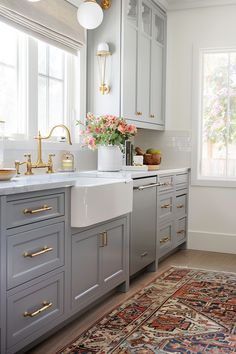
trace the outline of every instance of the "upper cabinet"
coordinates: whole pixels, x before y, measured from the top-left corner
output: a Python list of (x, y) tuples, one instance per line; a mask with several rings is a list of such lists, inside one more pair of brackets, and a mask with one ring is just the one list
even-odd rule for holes
[[(104, 21), (98, 30), (89, 32), (88, 37), (88, 93), (89, 99), (88, 110), (98, 114), (112, 113), (123, 117), (140, 128), (163, 130), (165, 126), (165, 72), (166, 50), (166, 16), (164, 12), (150, 0), (124, 0), (120, 1), (113, 1), (110, 9), (104, 13)], [(111, 65), (112, 79), (110, 83), (111, 89), (111, 93), (103, 97), (96, 90), (92, 85), (96, 82), (96, 61), (90, 56), (94, 54), (94, 49), (101, 40), (107, 42), (113, 50), (111, 60)], [(121, 33), (118, 41), (116, 35), (111, 40), (111, 32)], [(110, 106), (117, 108), (109, 112)], [(119, 67), (116, 67), (119, 59)], [(94, 73), (95, 79), (91, 78)], [(116, 76), (114, 79), (114, 71)]]

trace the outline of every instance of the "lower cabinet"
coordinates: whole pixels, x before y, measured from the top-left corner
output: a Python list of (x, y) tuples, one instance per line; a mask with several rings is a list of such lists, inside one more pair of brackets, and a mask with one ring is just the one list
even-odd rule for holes
[(177, 247), (187, 241), (187, 212), (188, 190), (188, 173), (180, 173), (175, 175), (163, 175), (159, 177), (160, 186), (158, 187), (157, 200), (157, 254), (159, 259), (165, 256)]
[(111, 289), (126, 281), (128, 276), (128, 245), (127, 222), (126, 218), (119, 219), (81, 232), (79, 231), (72, 235), (72, 256), (71, 260), (72, 276), (72, 287), (71, 291), (72, 297), (72, 308), (78, 310), (83, 308), (102, 295)]
[(63, 314), (64, 310), (64, 300), (63, 296), (64, 292), (64, 273), (61, 273), (37, 284), (23, 290), (7, 296), (7, 346), (10, 352), (15, 353), (14, 348), (11, 352), (11, 347), (13, 347), (19, 343), (21, 348), (21, 343), (26, 339), (36, 333), (37, 338), (37, 330), (42, 335), (58, 323), (60, 318)]

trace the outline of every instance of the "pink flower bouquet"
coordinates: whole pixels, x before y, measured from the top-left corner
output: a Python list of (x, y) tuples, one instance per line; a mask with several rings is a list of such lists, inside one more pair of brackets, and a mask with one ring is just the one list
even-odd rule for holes
[(119, 118), (115, 116), (109, 115), (99, 116), (97, 117), (91, 113), (88, 113), (85, 124), (80, 121), (76, 122), (84, 127), (83, 128), (80, 133), (83, 137), (83, 144), (88, 146), (92, 150), (96, 149), (100, 145), (106, 145), (104, 146), (112, 145), (116, 145), (120, 146), (124, 145), (125, 141), (132, 137), (136, 135), (138, 129), (133, 125), (128, 125), (123, 118)]

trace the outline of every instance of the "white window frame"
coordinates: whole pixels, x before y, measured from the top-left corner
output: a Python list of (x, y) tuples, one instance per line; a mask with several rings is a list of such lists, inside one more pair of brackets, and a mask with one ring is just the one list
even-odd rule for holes
[[(34, 138), (38, 132), (38, 83), (38, 58), (37, 43), (35, 39), (31, 37), (28, 37), (28, 49), (25, 60), (27, 73), (26, 77), (27, 81), (27, 88), (28, 88), (25, 99), (27, 99), (25, 117), (26, 115), (26, 135), (19, 134), (18, 136), (14, 134), (14, 139), (10, 137), (4, 141), (4, 148), (9, 149), (21, 148), (23, 146), (28, 149), (35, 148), (35, 143)], [(78, 64), (77, 73), (77, 77), (75, 77), (74, 73), (71, 69), (72, 65), (70, 65), (68, 71), (66, 67), (68, 78), (68, 84), (72, 87), (76, 88), (76, 93), (67, 98), (68, 117), (66, 125), (69, 127), (74, 145), (72, 150), (76, 149), (80, 146), (79, 127), (76, 126), (76, 121), (86, 116), (86, 58), (86, 46), (83, 46), (78, 53), (78, 60), (74, 61), (73, 66)], [(45, 145), (49, 145), (53, 144), (53, 148), (56, 150), (61, 150), (63, 144), (53, 139), (45, 141)]]
[(236, 52), (236, 47), (205, 47), (195, 46), (193, 47), (192, 86), (192, 147), (191, 170), (191, 184), (196, 186), (217, 187), (230, 187), (228, 188), (236, 187), (236, 178), (214, 177), (211, 176), (207, 177), (200, 176), (201, 150), (202, 118), (202, 114), (203, 70), (203, 53), (217, 53)]

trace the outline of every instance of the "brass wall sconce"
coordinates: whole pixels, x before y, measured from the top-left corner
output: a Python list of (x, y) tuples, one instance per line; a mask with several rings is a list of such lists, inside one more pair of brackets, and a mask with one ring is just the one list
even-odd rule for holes
[(100, 84), (99, 91), (100, 91), (102, 95), (108, 94), (110, 92), (110, 88), (108, 84), (106, 84), (106, 70), (107, 58), (112, 55), (109, 49), (109, 45), (106, 43), (101, 43), (98, 45), (97, 54), (98, 64), (100, 80)]
[(111, 4), (111, 0), (102, 0), (101, 3), (101, 5), (102, 9), (106, 10), (110, 8)]

